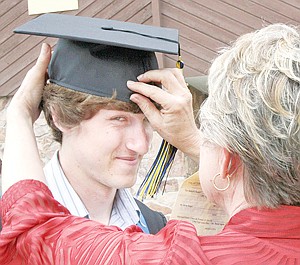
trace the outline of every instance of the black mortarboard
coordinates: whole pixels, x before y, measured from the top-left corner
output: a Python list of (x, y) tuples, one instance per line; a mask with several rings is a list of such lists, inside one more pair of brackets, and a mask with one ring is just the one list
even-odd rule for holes
[(28, 22), (14, 30), (15, 33), (54, 37), (60, 38), (55, 48), (49, 67), (49, 76), (50, 82), (78, 91), (100, 96), (111, 97), (115, 90), (117, 93), (117, 99), (124, 101), (128, 101), (132, 92), (128, 89), (126, 84), (127, 80), (136, 80), (137, 76), (149, 70), (158, 68), (156, 57), (154, 52), (160, 52), (172, 54), (179, 54), (178, 30), (174, 29), (144, 25), (113, 20), (58, 14), (44, 14)]

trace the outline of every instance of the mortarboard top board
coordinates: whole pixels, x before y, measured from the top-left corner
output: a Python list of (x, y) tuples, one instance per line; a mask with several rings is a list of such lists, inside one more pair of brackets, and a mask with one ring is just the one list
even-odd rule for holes
[(22, 25), (14, 30), (15, 33), (52, 37), (59, 39), (52, 56), (48, 71), (50, 82), (78, 91), (105, 97), (111, 97), (116, 90), (118, 99), (127, 102), (132, 92), (128, 89), (126, 84), (127, 80), (136, 80), (137, 76), (149, 70), (158, 68), (156, 57), (154, 52), (159, 52), (171, 54), (179, 54), (179, 34), (177, 29), (165, 28), (120, 21), (69, 15), (57, 14), (44, 14)]

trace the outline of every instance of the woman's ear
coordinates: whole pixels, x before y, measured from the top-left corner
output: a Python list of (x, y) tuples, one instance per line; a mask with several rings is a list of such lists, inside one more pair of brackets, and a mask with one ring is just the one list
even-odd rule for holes
[(237, 154), (233, 153), (231, 153), (225, 148), (223, 148), (222, 151), (222, 155), (220, 171), (220, 176), (223, 178), (227, 178), (228, 175), (232, 176), (238, 169), (241, 163), (240, 158)]

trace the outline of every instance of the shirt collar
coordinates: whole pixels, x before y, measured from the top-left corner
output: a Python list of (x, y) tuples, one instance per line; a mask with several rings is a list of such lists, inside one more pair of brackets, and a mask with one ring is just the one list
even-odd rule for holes
[(68, 209), (72, 215), (83, 217), (85, 217), (89, 214), (87, 210), (80, 198), (71, 185), (65, 175), (60, 165), (58, 157), (58, 150), (57, 150), (50, 161), (45, 165), (44, 170), (48, 186), (52, 193), (54, 198)]

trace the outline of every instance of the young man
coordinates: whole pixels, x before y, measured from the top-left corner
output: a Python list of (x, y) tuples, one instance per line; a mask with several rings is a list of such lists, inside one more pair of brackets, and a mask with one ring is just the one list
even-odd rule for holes
[(141, 160), (148, 150), (152, 137), (152, 128), (138, 106), (129, 100), (131, 93), (126, 84), (127, 80), (136, 80), (137, 76), (147, 71), (158, 67), (154, 51), (163, 51), (177, 54), (178, 50), (178, 30), (166, 29), (116, 21), (61, 15), (47, 14), (29, 22), (17, 29), (16, 32), (48, 36), (60, 37), (48, 68), (50, 84), (45, 87), (43, 98), (43, 108), (48, 123), (52, 129), (55, 140), (61, 144), (60, 148), (46, 165), (44, 169), (48, 184), (55, 198), (73, 214), (78, 216), (85, 217), (98, 221), (104, 224), (115, 225), (123, 229), (134, 224), (138, 225), (145, 233), (156, 233), (165, 225), (166, 219), (162, 214), (151, 210), (139, 201), (135, 200), (127, 189), (134, 185)]

